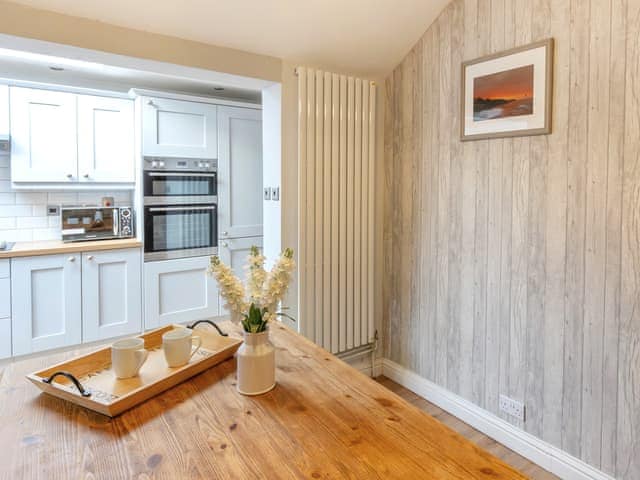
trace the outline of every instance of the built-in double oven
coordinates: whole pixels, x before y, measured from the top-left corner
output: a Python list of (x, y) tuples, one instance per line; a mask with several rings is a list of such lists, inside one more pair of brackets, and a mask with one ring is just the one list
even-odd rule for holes
[(145, 261), (149, 261), (217, 254), (217, 160), (172, 159), (168, 158), (145, 158), (143, 174), (144, 208), (144, 239)]

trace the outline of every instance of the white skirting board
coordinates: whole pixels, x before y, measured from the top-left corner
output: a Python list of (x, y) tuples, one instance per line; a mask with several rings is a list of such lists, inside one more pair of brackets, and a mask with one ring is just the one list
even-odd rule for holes
[(566, 480), (614, 480), (612, 477), (594, 468), (554, 446), (522, 430), (515, 427), (504, 420), (394, 362), (387, 359), (382, 359), (382, 374), (431, 402), (509, 448), (550, 472)]

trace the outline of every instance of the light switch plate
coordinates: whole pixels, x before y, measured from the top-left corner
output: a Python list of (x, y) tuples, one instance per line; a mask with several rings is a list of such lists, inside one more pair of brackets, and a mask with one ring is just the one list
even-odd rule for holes
[(269, 187), (264, 187), (264, 200), (271, 200), (271, 188)]
[(271, 196), (272, 200), (277, 201), (279, 201), (279, 187), (273, 187), (271, 190)]
[(47, 215), (50, 216), (58, 216), (60, 213), (60, 207), (57, 205), (47, 205)]

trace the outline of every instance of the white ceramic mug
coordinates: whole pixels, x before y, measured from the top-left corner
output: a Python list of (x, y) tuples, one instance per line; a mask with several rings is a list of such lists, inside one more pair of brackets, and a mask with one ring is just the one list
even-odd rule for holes
[(185, 328), (177, 328), (163, 334), (163, 349), (166, 361), (169, 367), (177, 367), (185, 365), (201, 347), (201, 338), (196, 336), (192, 336), (192, 330)]
[(146, 360), (148, 356), (148, 351), (144, 349), (144, 340), (140, 338), (128, 338), (116, 342), (111, 346), (112, 363), (112, 367), (117, 378), (123, 379), (128, 378), (135, 377)]

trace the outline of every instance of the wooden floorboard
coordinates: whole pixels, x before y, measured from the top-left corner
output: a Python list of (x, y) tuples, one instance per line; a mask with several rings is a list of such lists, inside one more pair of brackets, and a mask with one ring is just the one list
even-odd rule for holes
[(491, 438), (411, 391), (383, 376), (375, 378), (378, 382), (404, 399), (427, 413), (465, 437), (474, 443), (523, 473), (533, 480), (551, 480), (559, 478)]

